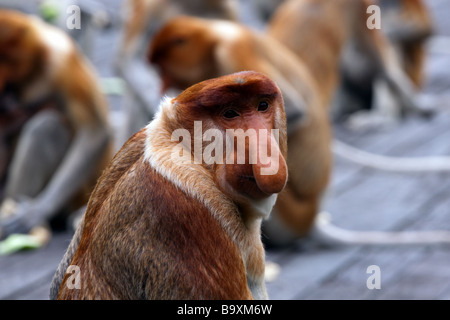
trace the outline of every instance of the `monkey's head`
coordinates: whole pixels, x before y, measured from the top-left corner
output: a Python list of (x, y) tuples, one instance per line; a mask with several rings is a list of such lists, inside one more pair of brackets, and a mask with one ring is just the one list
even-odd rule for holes
[(19, 85), (24, 82), (31, 81), (42, 67), (45, 54), (45, 49), (42, 45), (38, 36), (29, 22), (29, 17), (21, 13), (7, 10), (0, 10), (0, 92), (2, 91), (5, 84)]
[[(187, 129), (192, 137), (192, 152), (194, 156), (202, 158), (202, 164), (211, 172), (214, 179), (221, 190), (236, 202), (244, 202), (248, 200), (260, 200), (280, 192), (285, 186), (287, 179), (287, 167), (285, 159), (287, 150), (286, 127), (286, 120), (281, 92), (274, 82), (264, 75), (253, 71), (246, 71), (204, 81), (188, 88), (173, 100), (174, 120), (172, 130), (181, 127)], [(201, 146), (201, 150), (196, 150), (196, 143)]]
[(159, 68), (160, 73), (163, 83), (163, 92), (170, 87), (183, 90), (191, 85), (210, 78), (217, 76), (216, 66), (214, 60), (214, 49), (216, 42), (212, 34), (208, 32), (206, 25), (202, 19), (198, 18), (180, 16), (169, 21), (154, 37), (148, 52), (148, 60)]

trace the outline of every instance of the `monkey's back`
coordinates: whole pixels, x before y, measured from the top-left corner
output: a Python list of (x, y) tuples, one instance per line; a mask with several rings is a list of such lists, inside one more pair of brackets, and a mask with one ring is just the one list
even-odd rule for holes
[(204, 205), (186, 194), (161, 175), (144, 160), (144, 154), (146, 131), (142, 130), (130, 139), (117, 154), (99, 181), (89, 203), (85, 218), (85, 225), (79, 246), (70, 264), (79, 267), (80, 290), (67, 285), (71, 275), (66, 275), (59, 290), (58, 299), (240, 299), (251, 298), (250, 290), (241, 290), (247, 287), (244, 264), (238, 249)]

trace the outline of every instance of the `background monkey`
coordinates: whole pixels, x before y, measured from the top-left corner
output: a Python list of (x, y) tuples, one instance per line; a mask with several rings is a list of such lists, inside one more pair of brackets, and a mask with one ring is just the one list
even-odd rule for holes
[(96, 77), (88, 63), (76, 49), (71, 39), (60, 30), (46, 24), (37, 18), (25, 15), (14, 11), (0, 10), (0, 96), (10, 98), (15, 108), (24, 113), (32, 115), (21, 130), (8, 169), (6, 178), (4, 200), (18, 204), (12, 213), (3, 211), (1, 215), (8, 215), (0, 220), (0, 233), (4, 236), (12, 233), (26, 232), (34, 226), (47, 221), (62, 212), (76, 210), (86, 203), (89, 193), (106, 162), (110, 159), (111, 141), (107, 116), (107, 106), (98, 86)]
[[(260, 237), (260, 221), (269, 214), (279, 192), (284, 188), (287, 179), (286, 152), (286, 123), (281, 92), (275, 84), (264, 75), (253, 72), (243, 72), (205, 81), (190, 87), (175, 98), (162, 100), (159, 112), (150, 124), (132, 137), (116, 155), (100, 179), (90, 199), (82, 226), (77, 231), (82, 233), (80, 242), (69, 263), (80, 268), (81, 289), (69, 289), (66, 285), (69, 274), (60, 283), (61, 274), (56, 273), (52, 287), (51, 297), (55, 298), (59, 287), (58, 299), (267, 299), (264, 281), (264, 251)], [(279, 130), (279, 144), (270, 133), (266, 138), (257, 133), (258, 153), (262, 145), (272, 148), (268, 163), (263, 163), (260, 157), (252, 164), (247, 156), (244, 164), (235, 162), (238, 152), (235, 144), (232, 151), (214, 155), (224, 161), (210, 164), (204, 161), (193, 163), (195, 155), (190, 146), (196, 144), (195, 121), (202, 121), (201, 138), (207, 129), (216, 129), (224, 138), (214, 142), (225, 145), (229, 137), (226, 129)], [(179, 157), (180, 141), (172, 137), (176, 129), (189, 130), (191, 139), (182, 141), (188, 162)], [(278, 170), (272, 174), (263, 176), (261, 169), (276, 163)], [(250, 139), (245, 141), (245, 153), (251, 155), (254, 142)], [(206, 151), (207, 143), (202, 144), (202, 151)]]
[[(268, 33), (296, 53), (308, 66), (319, 85), (321, 93), (327, 104), (332, 105), (331, 111), (335, 120), (342, 121), (352, 115), (350, 124), (358, 129), (394, 123), (408, 112), (429, 114), (418, 106), (414, 98), (415, 90), (412, 81), (408, 78), (389, 41), (380, 30), (367, 28), (368, 15), (367, 10), (371, 2), (364, 0), (289, 0), (282, 4), (269, 22)], [(317, 37), (321, 37), (321, 41), (316, 41)], [(307, 28), (308, 32), (302, 32)]]

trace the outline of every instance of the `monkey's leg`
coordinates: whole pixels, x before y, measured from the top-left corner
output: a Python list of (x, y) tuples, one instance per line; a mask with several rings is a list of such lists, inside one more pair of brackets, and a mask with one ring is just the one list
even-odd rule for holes
[(11, 198), (17, 200), (23, 197), (33, 198), (40, 193), (62, 160), (70, 144), (71, 136), (70, 130), (63, 122), (62, 117), (57, 111), (46, 110), (39, 113), (29, 120), (23, 129), (14, 155), (11, 164), (8, 178), (6, 184), (5, 198)]

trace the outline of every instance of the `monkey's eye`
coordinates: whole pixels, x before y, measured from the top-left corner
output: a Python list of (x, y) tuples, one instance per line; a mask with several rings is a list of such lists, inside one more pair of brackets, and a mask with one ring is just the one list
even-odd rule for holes
[(181, 46), (186, 44), (187, 43), (187, 39), (180, 37), (176, 38), (174, 38), (171, 42), (172, 45), (177, 46)]
[(231, 119), (239, 116), (239, 114), (235, 111), (231, 109), (228, 110), (223, 113), (223, 117), (228, 118), (226, 119)]
[(258, 111), (264, 112), (264, 111), (268, 110), (269, 106), (269, 103), (266, 101), (261, 101), (258, 106)]

